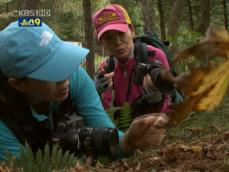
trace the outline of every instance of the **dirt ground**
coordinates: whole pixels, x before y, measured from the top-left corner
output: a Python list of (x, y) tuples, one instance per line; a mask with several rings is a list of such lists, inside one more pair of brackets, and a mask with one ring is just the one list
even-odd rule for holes
[[(175, 143), (165, 145), (161, 145), (161, 147), (156, 150), (152, 150), (147, 152), (137, 152), (133, 157), (112, 162), (105, 165), (98, 163), (93, 167), (86, 166), (78, 164), (73, 168), (68, 170), (62, 170), (68, 172), (85, 172), (89, 171), (108, 172), (159, 172), (223, 172), (229, 172), (229, 130), (220, 135), (207, 138), (199, 139), (196, 141), (186, 143), (183, 141), (179, 141)], [(12, 172), (6, 167), (0, 166), (0, 172)]]
[(68, 171), (71, 172), (77, 171), (81, 172), (86, 171), (111, 172), (161, 172), (229, 172), (229, 130), (220, 135), (212, 137), (200, 139), (192, 142), (186, 143), (182, 141), (166, 145), (162, 145), (159, 149), (151, 151), (145, 152), (137, 152), (135, 156), (131, 158), (115, 161), (105, 166), (97, 163), (94, 168), (88, 167), (84, 167), (78, 164), (75, 168)]

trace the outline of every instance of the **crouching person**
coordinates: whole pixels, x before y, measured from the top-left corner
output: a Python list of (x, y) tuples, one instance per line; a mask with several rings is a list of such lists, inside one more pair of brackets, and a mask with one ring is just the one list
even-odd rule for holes
[(99, 154), (113, 154), (113, 158), (132, 154), (137, 149), (144, 150), (159, 144), (163, 138), (165, 130), (163, 127), (167, 121), (167, 117), (161, 113), (145, 115), (135, 119), (130, 126), (127, 132), (118, 131), (105, 111), (100, 101), (100, 98), (96, 90), (94, 83), (85, 71), (80, 65), (88, 53), (89, 50), (61, 40), (49, 26), (43, 23), (42, 27), (18, 27), (18, 22), (13, 22), (0, 32), (0, 128), (0, 159), (5, 160), (5, 151), (9, 151), (19, 159), (20, 146), (27, 142), (31, 147), (34, 152), (40, 148), (42, 149), (47, 142), (55, 144), (58, 143), (62, 148), (76, 153), (81, 152), (94, 151)]

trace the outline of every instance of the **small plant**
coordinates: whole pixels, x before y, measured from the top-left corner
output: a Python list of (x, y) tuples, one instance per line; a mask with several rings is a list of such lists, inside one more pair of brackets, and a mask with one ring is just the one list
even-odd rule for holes
[(122, 130), (126, 131), (129, 127), (131, 123), (133, 120), (133, 111), (129, 103), (126, 102), (122, 107), (122, 110), (120, 112), (120, 117), (118, 125)]
[(46, 144), (43, 153), (40, 148), (36, 153), (33, 153), (33, 152), (30, 146), (26, 143), (24, 148), (23, 145), (20, 150), (20, 159), (12, 158), (12, 154), (11, 156), (10, 153), (7, 153), (7, 160), (6, 162), (7, 166), (11, 167), (17, 171), (30, 172), (51, 172), (54, 170), (68, 169), (75, 166), (77, 161), (77, 159), (73, 153), (72, 154), (68, 151), (64, 152), (62, 150), (58, 145), (54, 145), (51, 150), (48, 143)]
[[(133, 120), (133, 110), (130, 105), (130, 104), (126, 102), (127, 103), (124, 103), (122, 107), (114, 107), (107, 110), (107, 112), (110, 116), (113, 121), (117, 126), (120, 129), (124, 131), (126, 131), (129, 127), (130, 125)], [(116, 113), (118, 113), (118, 117), (115, 117)]]

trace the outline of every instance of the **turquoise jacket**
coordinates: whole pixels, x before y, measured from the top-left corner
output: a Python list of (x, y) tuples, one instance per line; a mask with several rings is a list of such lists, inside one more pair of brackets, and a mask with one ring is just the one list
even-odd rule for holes
[[(83, 68), (79, 67), (72, 75), (70, 79), (70, 93), (71, 99), (73, 103), (77, 110), (77, 113), (84, 118), (87, 126), (92, 127), (108, 127), (115, 128), (115, 127), (111, 120), (104, 109), (101, 103), (100, 98), (97, 92), (92, 80)], [(19, 157), (20, 146), (20, 142), (7, 126), (0, 119), (0, 160), (5, 160), (5, 153), (7, 149), (9, 151), (17, 157)], [(39, 114), (32, 109), (32, 115), (39, 121), (47, 119), (47, 115)], [(50, 109), (49, 115), (52, 115), (52, 112), (56, 107), (54, 103)], [(123, 135), (123, 133), (119, 130), (119, 135), (120, 141)]]

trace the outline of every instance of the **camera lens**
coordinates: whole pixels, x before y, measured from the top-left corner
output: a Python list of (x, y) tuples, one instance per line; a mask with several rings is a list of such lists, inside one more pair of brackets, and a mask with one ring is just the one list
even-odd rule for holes
[(119, 143), (118, 133), (116, 129), (108, 129), (107, 135), (106, 139), (109, 144), (109, 146), (108, 144), (109, 151), (112, 155), (116, 155), (114, 154), (116, 153), (118, 149)]
[(164, 79), (161, 77), (160, 68), (155, 68), (150, 71), (150, 75), (152, 80), (155, 84), (156, 86), (162, 93), (167, 94), (171, 94), (173, 92), (174, 88), (173, 83), (165, 79)]
[(96, 128), (85, 127), (83, 124), (83, 118), (80, 117), (76, 115), (72, 116), (69, 116), (59, 121), (57, 126), (56, 131), (53, 135), (52, 139), (55, 144), (59, 144), (62, 148), (64, 150), (70, 150), (70, 151), (80, 155), (82, 153), (92, 153), (96, 155), (107, 155), (112, 157), (116, 154), (119, 144), (118, 130), (114, 128), (108, 128), (104, 127)]
[[(113, 156), (116, 152), (117, 151), (119, 142), (117, 129), (111, 128), (93, 128), (92, 132), (90, 134), (90, 139), (91, 139), (90, 143), (93, 144), (88, 147), (84, 147), (84, 150), (89, 150), (90, 148), (94, 148), (94, 152), (97, 154), (102, 155), (109, 155)], [(85, 136), (81, 136), (84, 137), (85, 139)], [(85, 132), (84, 134), (86, 134)], [(89, 134), (88, 132), (87, 134)], [(84, 146), (86, 146), (85, 144)]]

